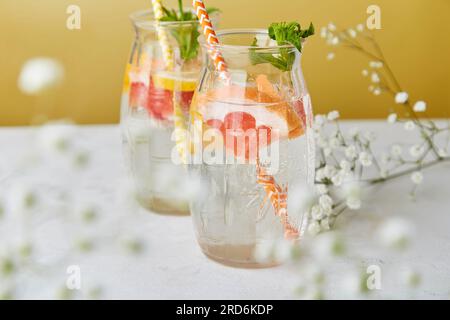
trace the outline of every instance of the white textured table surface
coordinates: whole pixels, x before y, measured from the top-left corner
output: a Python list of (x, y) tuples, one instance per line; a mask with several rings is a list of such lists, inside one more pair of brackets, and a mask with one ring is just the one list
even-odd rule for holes
[[(43, 270), (26, 270), (17, 276), (18, 297), (51, 298), (55, 296), (54, 288), (65, 283), (67, 265), (79, 265), (82, 273), (82, 287), (80, 295), (86, 297), (87, 291), (98, 285), (104, 288), (102, 298), (147, 299), (276, 299), (295, 298), (293, 291), (302, 272), (301, 268), (285, 267), (257, 270), (236, 269), (220, 265), (207, 259), (197, 246), (189, 217), (169, 217), (157, 215), (135, 207), (122, 200), (121, 192), (124, 188), (126, 172), (123, 165), (119, 130), (117, 126), (88, 126), (77, 129), (76, 139), (79, 147), (90, 151), (91, 162), (86, 170), (65, 175), (65, 169), (33, 159), (34, 131), (26, 128), (0, 128), (0, 182), (1, 198), (5, 203), (9, 190), (19, 181), (26, 182), (48, 197), (53, 197), (52, 189), (62, 182), (72, 190), (46, 202), (52, 202), (52, 210), (71, 211), (68, 201), (96, 204), (102, 218), (93, 225), (67, 226), (67, 220), (43, 219), (34, 228), (32, 241), (41, 246), (38, 260)], [(408, 194), (411, 185), (408, 177), (399, 179), (374, 191), (360, 211), (348, 213), (341, 217), (339, 224), (357, 257), (341, 259), (328, 275), (332, 282), (326, 292), (326, 298), (343, 298), (337, 284), (350, 267), (375, 263), (388, 273), (390, 266), (411, 266), (421, 272), (423, 280), (413, 297), (422, 298), (449, 298), (450, 283), (450, 165), (444, 164), (428, 170), (416, 201), (410, 201)], [(390, 253), (374, 248), (371, 234), (380, 219), (391, 215), (406, 217), (415, 223), (416, 234), (412, 249), (400, 254)], [(402, 129), (388, 126), (383, 122), (346, 122), (343, 127), (356, 125), (372, 130), (379, 135), (379, 147), (387, 147), (382, 141), (408, 141), (408, 137)], [(80, 233), (84, 236), (100, 236), (93, 252), (81, 255), (72, 250), (59, 262), (58, 254), (70, 248), (69, 236), (80, 237)], [(142, 255), (130, 255), (113, 245), (119, 239), (136, 236), (144, 241), (145, 249)], [(384, 288), (374, 293), (374, 297), (411, 297), (394, 276)], [(5, 221), (0, 220), (0, 247), (4, 250), (18, 235), (5, 226)], [(29, 163), (36, 167), (28, 170)]]

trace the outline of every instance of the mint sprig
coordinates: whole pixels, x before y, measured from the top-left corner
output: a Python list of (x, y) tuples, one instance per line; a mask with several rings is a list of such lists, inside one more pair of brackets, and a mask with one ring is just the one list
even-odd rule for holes
[[(282, 22), (278, 23), (272, 23), (268, 29), (268, 34), (271, 39), (276, 41), (278, 46), (281, 46), (290, 44), (296, 47), (300, 53), (302, 51), (302, 40), (310, 36), (314, 35), (315, 30), (313, 24), (311, 23), (308, 29), (301, 30), (301, 25), (297, 22)], [(250, 59), (253, 65), (269, 63), (282, 71), (288, 71), (292, 70), (292, 67), (295, 60), (295, 54), (290, 48), (280, 48), (279, 52), (274, 54), (270, 53), (258, 52), (257, 45), (257, 40), (256, 37), (251, 45), (257, 48), (250, 50)]]
[[(191, 25), (187, 24), (185, 25), (181, 25), (170, 29), (171, 34), (176, 40), (179, 46), (181, 58), (186, 61), (196, 58), (198, 56), (199, 44), (197, 40), (200, 35), (198, 29), (198, 25), (194, 24)], [(167, 9), (166, 7), (162, 7), (164, 14), (160, 21), (164, 22), (183, 21), (194, 21), (198, 19), (196, 15), (191, 11), (184, 11), (182, 0), (178, 0), (178, 11), (174, 9)], [(207, 10), (209, 14), (216, 12), (220, 12), (220, 10), (216, 8), (208, 8)]]

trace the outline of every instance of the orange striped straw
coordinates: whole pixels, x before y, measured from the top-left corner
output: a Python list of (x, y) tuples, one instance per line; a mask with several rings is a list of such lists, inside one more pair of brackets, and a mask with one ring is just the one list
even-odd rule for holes
[[(196, 13), (202, 28), (206, 40), (209, 45), (218, 45), (219, 41), (211, 21), (207, 12), (203, 0), (193, 0), (193, 7)], [(221, 72), (225, 72), (227, 68), (225, 61), (222, 55), (219, 50), (210, 51), (210, 56), (213, 61), (217, 71)]]
[[(259, 161), (257, 161), (257, 183), (264, 187), (266, 195), (266, 199), (269, 199), (274, 209), (276, 215), (280, 218), (284, 231), (285, 238), (293, 240), (297, 238), (299, 234), (296, 228), (292, 226), (289, 222), (287, 210), (287, 191), (277, 184), (274, 177), (268, 174), (264, 169), (260, 167)], [(218, 38), (211, 22), (203, 1), (201, 0), (193, 0), (193, 6), (203, 30), (204, 35), (208, 44), (213, 46), (219, 44)], [(214, 63), (216, 69), (229, 80), (229, 76), (227, 73), (227, 66), (223, 57), (219, 50), (216, 48), (213, 50), (208, 50), (210, 56)]]

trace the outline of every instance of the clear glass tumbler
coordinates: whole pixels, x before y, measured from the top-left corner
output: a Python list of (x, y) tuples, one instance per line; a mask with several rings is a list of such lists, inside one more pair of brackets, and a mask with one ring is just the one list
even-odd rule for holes
[[(314, 145), (311, 128), (313, 118), (310, 97), (303, 77), (300, 63), (301, 53), (292, 45), (279, 46), (270, 39), (266, 30), (225, 30), (218, 33), (221, 44), (213, 46), (203, 43), (205, 65), (191, 107), (191, 117), (190, 126), (192, 141), (197, 141), (189, 167), (192, 176), (201, 180), (204, 192), (191, 202), (191, 211), (198, 241), (204, 253), (214, 260), (227, 265), (252, 268), (273, 266), (279, 263), (274, 257), (261, 261), (254, 253), (279, 241), (300, 239), (307, 223), (305, 216), (288, 205), (300, 195), (294, 193), (306, 189), (313, 183), (314, 171)], [(223, 55), (228, 68), (226, 75), (216, 70), (210, 57), (218, 52)], [(283, 56), (288, 63), (287, 68), (268, 62)]]
[(188, 123), (189, 109), (201, 68), (201, 51), (197, 39), (200, 34), (198, 20), (180, 21), (156, 22), (151, 10), (137, 12), (131, 15), (135, 36), (126, 70), (121, 106), (121, 129), (126, 163), (131, 175), (138, 201), (142, 206), (155, 212), (169, 214), (189, 214), (189, 202), (181, 187), (187, 178), (187, 170), (180, 162), (174, 163), (173, 152), (175, 148), (181, 160), (185, 151), (177, 142), (182, 138), (174, 133), (177, 129), (185, 129)]

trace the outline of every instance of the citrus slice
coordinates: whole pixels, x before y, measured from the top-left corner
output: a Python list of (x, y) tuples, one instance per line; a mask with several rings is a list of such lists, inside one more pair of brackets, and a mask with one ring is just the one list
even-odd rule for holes
[(181, 78), (168, 72), (162, 72), (153, 75), (153, 80), (155, 88), (160, 88), (166, 90), (172, 91), (191, 92), (195, 91), (197, 83), (197, 79), (193, 78)]
[(224, 121), (227, 114), (232, 113), (244, 112), (249, 114), (256, 119), (256, 126), (266, 126), (278, 131), (280, 138), (287, 137), (291, 139), (295, 138), (303, 134), (304, 123), (302, 123), (301, 116), (296, 109), (302, 109), (301, 105), (294, 103), (292, 105), (278, 97), (271, 84), (264, 75), (264, 77), (258, 77), (257, 83), (257, 87), (246, 87), (234, 85), (218, 88), (207, 92), (206, 94), (197, 96), (194, 106), (198, 112), (204, 116), (205, 120), (214, 119)]

